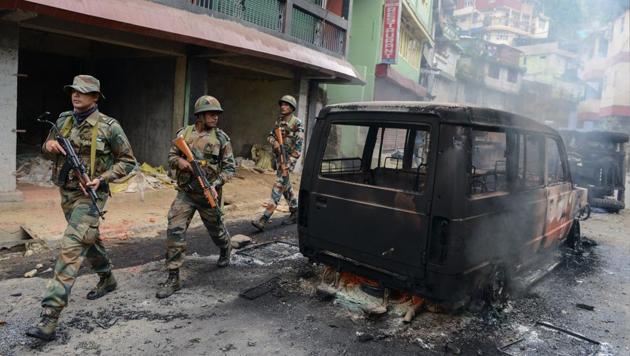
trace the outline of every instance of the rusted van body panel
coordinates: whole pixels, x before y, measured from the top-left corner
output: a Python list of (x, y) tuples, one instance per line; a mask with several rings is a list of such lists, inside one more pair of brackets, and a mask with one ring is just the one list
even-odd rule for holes
[(448, 104), (392, 102), (373, 102), (334, 105), (322, 110), (315, 126), (306, 158), (300, 190), (299, 232), (300, 250), (312, 260), (378, 280), (385, 286), (402, 289), (438, 300), (456, 300), (483, 286), (489, 274), (499, 266), (512, 269), (539, 260), (565, 240), (584, 201), (583, 193), (573, 188), (562, 141), (555, 130), (527, 118), (495, 110)]

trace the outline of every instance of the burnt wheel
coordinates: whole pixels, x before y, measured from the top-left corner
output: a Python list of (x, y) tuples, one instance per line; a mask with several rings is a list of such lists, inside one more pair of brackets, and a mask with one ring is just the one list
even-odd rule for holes
[(615, 199), (605, 198), (592, 198), (590, 202), (590, 206), (604, 209), (610, 212), (617, 213), (621, 210), (625, 208), (624, 202)]
[(488, 282), (485, 289), (485, 298), (487, 302), (493, 305), (498, 305), (502, 304), (506, 302), (508, 297), (508, 276), (505, 267), (500, 265), (494, 267), (490, 275), (489, 274)]
[(579, 220), (574, 220), (573, 223), (566, 240), (566, 245), (570, 248), (574, 250), (578, 249), (581, 245), (582, 237), (580, 228), (580, 224)]

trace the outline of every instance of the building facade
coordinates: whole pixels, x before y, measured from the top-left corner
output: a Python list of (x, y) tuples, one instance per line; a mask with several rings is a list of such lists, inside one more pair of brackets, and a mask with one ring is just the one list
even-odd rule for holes
[(328, 103), (335, 103), (353, 101), (391, 100), (425, 100), (429, 98), (427, 88), (421, 84), (421, 72), (430, 62), (431, 52), (434, 45), (432, 34), (432, 23), (433, 19), (432, 8), (433, 4), (432, 0), (377, 0), (373, 1), (354, 1), (351, 15), (350, 40), (348, 51), (348, 59), (365, 79), (367, 84), (363, 87), (328, 85), (321, 87), (325, 90)]
[(583, 61), (583, 69), (580, 74), (582, 79), (586, 82), (587, 86), (584, 98), (580, 103), (578, 111), (579, 125), (585, 128), (595, 128), (609, 130), (617, 130), (630, 133), (630, 81), (628, 77), (630, 70), (630, 10), (626, 10), (615, 19), (611, 24), (592, 33), (588, 39)]
[(514, 112), (520, 112), (522, 105), (520, 94), (522, 87), (524, 70), (519, 63), (522, 52), (510, 46), (492, 43), (488, 41), (473, 38), (471, 39), (462, 39), (459, 43), (463, 50), (462, 57), (458, 60), (456, 75), (458, 83), (455, 101), (457, 102)]
[(276, 119), (278, 97), (291, 93), (299, 99), (298, 115), (308, 120), (309, 107), (315, 105), (317, 86), (326, 82), (363, 84), (361, 77), (346, 59), (351, 0), (307, 1), (303, 0), (109, 0), (105, 2), (96, 0), (19, 0), (0, 2), (0, 126), (0, 200), (19, 199), (14, 174), (17, 153), (37, 150), (45, 137), (47, 128), (37, 124), (34, 118), (44, 111), (58, 113), (71, 108), (68, 97), (60, 89), (78, 73), (92, 74), (101, 80), (102, 89), (107, 99), (98, 104), (102, 111), (118, 119), (125, 129), (138, 159), (156, 165), (165, 163), (171, 140), (176, 130), (193, 120), (191, 108), (196, 98), (206, 93), (218, 97), (225, 110), (219, 125), (231, 135), (235, 154), (247, 156), (252, 143), (264, 143), (268, 128)]
[(562, 48), (559, 42), (549, 42), (532, 45), (517, 47), (523, 54), (521, 58), (521, 66), (525, 68), (524, 83), (524, 94), (528, 100), (537, 104), (523, 108), (529, 115), (535, 115), (541, 121), (556, 127), (566, 127), (573, 128), (577, 127), (577, 111), (578, 103), (584, 95), (584, 84), (578, 77), (578, 71), (580, 64), (578, 53)]
[(478, 37), (496, 44), (515, 45), (519, 41), (543, 39), (548, 37), (549, 29), (549, 19), (542, 13), (538, 2), (531, 0), (458, 0), (453, 15), (463, 34)]

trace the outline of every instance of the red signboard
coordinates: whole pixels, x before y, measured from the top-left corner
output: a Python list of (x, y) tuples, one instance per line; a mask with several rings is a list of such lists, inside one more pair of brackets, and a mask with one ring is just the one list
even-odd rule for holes
[(396, 63), (398, 50), (398, 41), (401, 5), (400, 0), (386, 0), (384, 5), (383, 18), (382, 48), (381, 57), (381, 63), (393, 64)]

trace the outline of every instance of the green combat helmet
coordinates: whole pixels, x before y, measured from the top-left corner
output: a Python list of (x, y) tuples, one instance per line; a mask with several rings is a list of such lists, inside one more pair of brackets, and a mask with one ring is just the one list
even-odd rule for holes
[(209, 111), (216, 112), (223, 112), (223, 110), (220, 103), (217, 99), (213, 97), (208, 95), (204, 95), (197, 100), (194, 105), (194, 115)]
[(295, 110), (297, 106), (297, 102), (295, 98), (293, 96), (289, 95), (285, 95), (281, 97), (278, 102), (279, 104), (283, 102), (284, 102), (292, 106), (293, 110)]
[(100, 81), (96, 78), (90, 75), (76, 75), (73, 80), (73, 84), (64, 86), (64, 91), (68, 92), (72, 89), (84, 94), (91, 93), (95, 92), (100, 94), (101, 98), (105, 99), (105, 96), (101, 93), (100, 86)]

